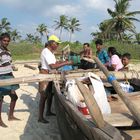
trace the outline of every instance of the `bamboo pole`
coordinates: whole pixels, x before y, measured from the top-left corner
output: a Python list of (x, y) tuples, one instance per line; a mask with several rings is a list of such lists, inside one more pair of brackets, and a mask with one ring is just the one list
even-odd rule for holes
[(76, 83), (85, 100), (85, 102), (89, 110), (91, 116), (93, 120), (98, 128), (103, 128), (105, 126), (105, 122), (104, 121), (103, 116), (99, 107), (94, 97), (86, 87), (81, 82), (76, 79)]
[(28, 61), (15, 61), (11, 64), (19, 64), (32, 63), (36, 63), (36, 64), (40, 62), (40, 60), (30, 60)]
[[(44, 81), (49, 81), (62, 80), (60, 79), (61, 75), (59, 74), (37, 74), (37, 75), (22, 77), (14, 78), (10, 79), (0, 80), (0, 86), (11, 85), (15, 84), (30, 83)], [(65, 77), (68, 79), (74, 79), (79, 77), (86, 76), (86, 74), (90, 71), (86, 71), (82, 70), (83, 71), (77, 71), (77, 74), (75, 71), (74, 73), (66, 72)], [(134, 78), (135, 76), (136, 78), (136, 76), (131, 73), (133, 72), (111, 72), (118, 80), (125, 79), (126, 75), (127, 77), (127, 79), (131, 79), (132, 78), (132, 74)], [(107, 79), (105, 75), (102, 71), (93, 72), (95, 71), (92, 72), (96, 74), (104, 81), (108, 80)], [(140, 76), (140, 73), (138, 73), (139, 74)]]
[(24, 64), (24, 67), (34, 70), (38, 69), (37, 68), (28, 64)]
[[(125, 93), (120, 86), (119, 82), (116, 81), (118, 80), (113, 79), (115, 80), (112, 80), (111, 84), (112, 84), (115, 90), (125, 104), (133, 115), (140, 126), (140, 112), (136, 105), (125, 95)], [(93, 58), (98, 65), (99, 67), (103, 72), (106, 76), (108, 78), (111, 74), (107, 69), (100, 61), (97, 57), (93, 57)]]

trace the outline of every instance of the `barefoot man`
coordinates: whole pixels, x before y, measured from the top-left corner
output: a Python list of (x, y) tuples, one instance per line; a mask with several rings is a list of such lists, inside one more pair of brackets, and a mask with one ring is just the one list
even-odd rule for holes
[[(52, 73), (52, 71), (57, 69), (65, 65), (71, 65), (74, 63), (72, 62), (67, 61), (61, 62), (57, 62), (54, 53), (57, 49), (59, 45), (60, 42), (58, 37), (54, 35), (52, 35), (48, 38), (48, 42), (49, 43), (45, 44), (45, 48), (42, 50), (41, 55), (41, 62), (40, 73), (45, 74)], [(46, 98), (47, 100), (47, 110), (46, 115), (49, 116), (55, 115), (55, 114), (51, 112), (51, 107), (53, 95), (52, 88), (52, 82), (45, 82), (44, 81), (39, 83), (40, 100), (39, 105), (39, 117), (38, 122), (44, 123), (48, 123), (48, 122), (43, 116), (45, 106)]]
[[(12, 61), (11, 54), (7, 48), (8, 44), (9, 46), (10, 39), (10, 35), (7, 33), (2, 33), (0, 37), (0, 80), (12, 78), (14, 78), (13, 74), (12, 73), (12, 67), (11, 63)], [(0, 126), (3, 127), (7, 127), (7, 126), (3, 121), (1, 116), (1, 112), (2, 108), (3, 98), (5, 95), (9, 95), (11, 99), (10, 106), (10, 108), (8, 116), (8, 120), (11, 121), (16, 120), (20, 120), (13, 115), (13, 114), (16, 102), (18, 98), (16, 93), (15, 90), (19, 88), (19, 85), (8, 85), (10, 86), (6, 86), (0, 87)]]

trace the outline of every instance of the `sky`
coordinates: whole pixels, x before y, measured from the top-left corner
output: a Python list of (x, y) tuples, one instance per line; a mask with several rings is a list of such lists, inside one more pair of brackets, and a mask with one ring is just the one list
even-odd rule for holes
[[(36, 29), (38, 25), (43, 23), (48, 26), (47, 27), (49, 31), (49, 35), (54, 34), (58, 36), (59, 36), (59, 30), (54, 30), (54, 28), (55, 20), (59, 20), (60, 15), (65, 15), (69, 17), (76, 17), (80, 22), (80, 28), (83, 29), (79, 32), (75, 32), (72, 38), (72, 41), (88, 42), (92, 40), (92, 36), (90, 34), (91, 32), (98, 31), (98, 26), (103, 20), (107, 19), (111, 18), (110, 17), (107, 11), (107, 8), (114, 9), (114, 1), (112, 0), (0, 0), (0, 20), (4, 17), (8, 18), (8, 20), (11, 24), (12, 29), (17, 29), (23, 37), (25, 37), (27, 33), (37, 34)], [(133, 11), (140, 10), (140, 1), (138, 0), (131, 0), (130, 5), (129, 11)], [(66, 30), (61, 37), (62, 41), (70, 40), (69, 39), (69, 34)], [(137, 27), (136, 28), (137, 32), (140, 32), (140, 23), (138, 22), (133, 24)], [(139, 19), (140, 19), (140, 15), (139, 15), (135, 17)]]

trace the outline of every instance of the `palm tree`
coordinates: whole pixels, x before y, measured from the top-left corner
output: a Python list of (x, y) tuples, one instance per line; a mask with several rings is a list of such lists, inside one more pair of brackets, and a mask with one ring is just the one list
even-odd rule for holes
[(99, 31), (92, 32), (91, 35), (93, 38), (94, 36), (94, 40), (95, 39), (99, 38), (103, 40), (109, 39), (109, 34), (110, 33), (106, 32), (107, 25), (108, 26), (107, 22), (102, 22), (98, 25)]
[(15, 43), (15, 41), (20, 39), (21, 37), (21, 36), (17, 30), (16, 28), (15, 30), (14, 30), (10, 33), (11, 37), (11, 41), (12, 39)]
[(102, 37), (101, 33), (102, 35), (102, 33), (98, 31), (94, 31), (96, 32), (93, 32), (90, 34), (93, 38), (95, 40), (98, 38), (102, 39), (101, 35)]
[(125, 31), (129, 31), (133, 32), (135, 28), (134, 23), (133, 25), (133, 21), (140, 21), (134, 17), (136, 16), (134, 15), (139, 14), (140, 14), (140, 11), (136, 11), (130, 12), (128, 11), (129, 5), (130, 0), (114, 0), (115, 4), (115, 8), (114, 10), (108, 9), (107, 10), (111, 17), (112, 18), (104, 21), (108, 22), (108, 26), (107, 31), (111, 31), (113, 29), (115, 30), (117, 35), (117, 39), (122, 39), (122, 35), (123, 35)]
[(38, 36), (34, 36), (33, 43), (38, 44), (36, 43), (41, 43), (41, 38)]
[(39, 25), (38, 26), (36, 30), (40, 33), (41, 39), (42, 42), (43, 35), (44, 31), (48, 40), (48, 33), (47, 26), (45, 24), (41, 24)]
[(72, 35), (75, 31), (79, 31), (82, 30), (78, 27), (80, 26), (79, 20), (78, 20), (75, 18), (71, 18), (69, 21), (68, 25), (68, 29), (70, 33), (70, 40), (69, 40), (71, 43)]
[(31, 34), (26, 34), (27, 37), (26, 38), (27, 41), (31, 43), (35, 42), (34, 41), (34, 36)]
[(67, 16), (63, 15), (60, 16), (58, 22), (57, 20), (53, 21), (57, 24), (53, 25), (56, 26), (55, 30), (60, 29), (59, 39), (60, 38), (61, 40), (62, 31), (63, 29), (67, 29), (67, 25), (68, 21)]
[(140, 33), (135, 33), (135, 37), (138, 44), (140, 44)]
[(9, 32), (11, 28), (10, 26), (10, 22), (7, 21), (7, 18), (2, 18), (0, 22), (0, 32)]

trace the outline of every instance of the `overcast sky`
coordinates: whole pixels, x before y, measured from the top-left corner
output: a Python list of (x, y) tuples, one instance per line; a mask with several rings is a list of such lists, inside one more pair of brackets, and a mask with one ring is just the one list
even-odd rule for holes
[[(79, 32), (75, 32), (75, 33), (72, 39), (74, 41), (78, 40), (82, 42), (87, 42), (91, 40), (92, 39), (90, 33), (98, 30), (98, 24), (104, 20), (105, 19), (109, 18), (109, 16), (107, 12), (107, 8), (113, 9), (114, 7), (114, 1), (112, 0), (67, 0), (69, 1), (63, 0), (0, 0), (0, 19), (4, 17), (8, 18), (8, 21), (10, 21), (12, 27), (17, 29), (24, 37), (26, 33), (35, 33), (35, 31), (38, 25), (42, 23), (46, 24), (49, 30), (50, 34), (54, 34), (58, 35), (58, 31), (54, 30), (52, 26), (55, 24), (53, 20), (58, 20), (60, 15), (64, 14), (70, 17), (75, 17), (79, 20), (81, 25), (80, 28), (83, 29)], [(132, 0), (130, 4), (130, 11), (136, 10), (140, 10), (140, 1), (138, 0)], [(68, 40), (69, 36), (68, 32), (65, 32), (62, 37), (62, 40)], [(139, 33), (140, 31), (140, 23), (135, 23), (136, 28)], [(136, 18), (140, 19), (140, 16), (136, 16)]]

